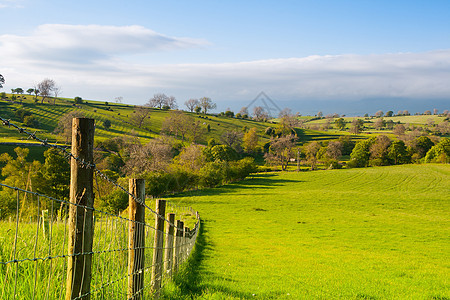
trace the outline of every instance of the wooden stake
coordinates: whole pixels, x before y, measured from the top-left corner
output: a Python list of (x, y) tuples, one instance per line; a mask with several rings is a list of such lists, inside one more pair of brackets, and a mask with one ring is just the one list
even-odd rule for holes
[(166, 238), (165, 253), (164, 257), (165, 257), (164, 269), (166, 274), (170, 277), (172, 275), (173, 257), (174, 234), (174, 231), (175, 215), (174, 213), (169, 213), (168, 215), (168, 219), (170, 224), (168, 226)]
[(160, 217), (165, 215), (166, 201), (164, 200), (157, 200), (156, 205), (156, 211), (157, 215), (155, 217), (155, 227), (154, 244), (152, 266), (152, 291), (155, 299), (159, 298), (160, 291), (162, 279), (163, 261), (163, 255), (164, 229), (165, 221)]
[[(144, 269), (145, 263), (144, 259), (145, 241), (145, 208), (131, 196), (129, 198), (129, 219), (131, 220), (129, 223), (129, 240), (128, 263), (128, 280), (127, 299), (139, 300), (144, 298), (143, 296), (144, 280)], [(143, 202), (145, 201), (145, 180), (141, 179), (129, 179), (129, 193), (133, 195), (136, 198)]]
[[(93, 221), (92, 223), (94, 198), (93, 191), (93, 168), (87, 168), (72, 157), (71, 160), (71, 171), (70, 202), (81, 206), (70, 205), (69, 215), (68, 260), (66, 291), (66, 299), (73, 299), (79, 297), (83, 299), (90, 299), (91, 266), (92, 258), (93, 230)], [(71, 152), (74, 156), (87, 163), (93, 163), (94, 136), (94, 120), (85, 118), (74, 118), (72, 121), (72, 147)]]

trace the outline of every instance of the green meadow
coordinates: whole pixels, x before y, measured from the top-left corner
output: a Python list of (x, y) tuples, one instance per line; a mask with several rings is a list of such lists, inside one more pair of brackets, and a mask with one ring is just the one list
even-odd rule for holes
[(195, 251), (187, 266), (165, 290), (164, 299), (450, 299), (450, 193), (450, 165), (424, 165), (408, 165), (359, 169), (257, 174), (244, 181), (214, 189), (183, 194), (172, 199), (183, 205), (189, 205), (199, 211), (202, 219), (202, 228)]

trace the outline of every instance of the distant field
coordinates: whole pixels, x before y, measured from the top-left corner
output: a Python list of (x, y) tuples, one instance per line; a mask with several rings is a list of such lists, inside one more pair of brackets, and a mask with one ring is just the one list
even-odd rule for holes
[(403, 166), (291, 173), (273, 173), (257, 175), (252, 179), (218, 188), (184, 195), (173, 199), (192, 206), (199, 211), (203, 220), (203, 232), (189, 270), (177, 280), (178, 286), (171, 285), (166, 288), (165, 299), (261, 299), (450, 299), (450, 264), (448, 259), (450, 251), (450, 165), (403, 165)]

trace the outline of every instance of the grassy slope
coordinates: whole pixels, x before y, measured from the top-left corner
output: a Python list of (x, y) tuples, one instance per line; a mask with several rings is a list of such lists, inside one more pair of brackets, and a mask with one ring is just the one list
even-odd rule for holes
[[(152, 109), (150, 120), (150, 124), (147, 129), (141, 129), (129, 124), (129, 118), (133, 112), (134, 107), (130, 105), (111, 103), (107, 105), (103, 102), (97, 101), (90, 101), (86, 104), (79, 105), (79, 107), (73, 107), (71, 99), (66, 99), (56, 100), (56, 104), (41, 103), (35, 104), (30, 98), (21, 105), (17, 104), (10, 104), (9, 102), (0, 100), (0, 116), (14, 120), (14, 111), (21, 107), (32, 112), (41, 124), (37, 129), (30, 128), (31, 132), (37, 130), (37, 135), (43, 138), (47, 138), (52, 141), (58, 139), (52, 132), (57, 125), (59, 118), (63, 115), (71, 111), (78, 110), (84, 113), (88, 117), (94, 118), (97, 122), (96, 133), (96, 139), (102, 139), (134, 133), (140, 137), (142, 143), (146, 143), (151, 139), (157, 137), (160, 133), (163, 121), (169, 115), (170, 111), (161, 111), (156, 109)], [(187, 113), (203, 123), (205, 128), (209, 124), (211, 128), (211, 132), (207, 133), (202, 140), (203, 143), (207, 143), (207, 139), (212, 138), (219, 140), (223, 132), (233, 130), (242, 131), (242, 127), (246, 126), (249, 128), (256, 127), (262, 139), (262, 143), (269, 140), (263, 135), (265, 128), (270, 124), (246, 120), (222, 117), (208, 116), (209, 119), (198, 118), (196, 114)], [(27, 138), (12, 129), (0, 126), (0, 142), (19, 142)], [(112, 124), (111, 130), (104, 130), (102, 124), (108, 118)]]
[(171, 299), (227, 299), (231, 298), (286, 299), (448, 299), (450, 295), (449, 284), (450, 266), (448, 261), (450, 228), (449, 215), (450, 165), (405, 165), (391, 167), (257, 175), (252, 179), (220, 188), (178, 197), (180, 203), (192, 205), (199, 211), (203, 219), (203, 234), (191, 265), (192, 269), (178, 279), (179, 286), (168, 286)]

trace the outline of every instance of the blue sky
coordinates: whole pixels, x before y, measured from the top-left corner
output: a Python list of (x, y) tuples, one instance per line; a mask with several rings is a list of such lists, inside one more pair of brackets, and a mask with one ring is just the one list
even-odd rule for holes
[(260, 91), (265, 91), (271, 98), (284, 103), (354, 100), (383, 98), (450, 99), (450, 1), (319, 1), (100, 1), (0, 0), (0, 14), (2, 18), (0, 29), (0, 72), (6, 79), (4, 90), (17, 87), (29, 88), (44, 78), (53, 78), (62, 88), (63, 96), (111, 101), (121, 95), (126, 103), (143, 104), (156, 93), (162, 92), (176, 97), (181, 107), (186, 99), (208, 96), (217, 102), (219, 111), (229, 107), (236, 110), (252, 100)]

